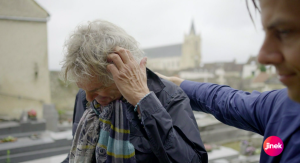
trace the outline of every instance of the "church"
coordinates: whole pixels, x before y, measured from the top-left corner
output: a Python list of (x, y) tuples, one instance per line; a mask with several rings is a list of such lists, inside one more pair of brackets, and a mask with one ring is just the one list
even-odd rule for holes
[(192, 22), (189, 34), (185, 34), (183, 43), (181, 44), (176, 44), (165, 46), (150, 48), (144, 49), (145, 54), (148, 58), (147, 65), (151, 70), (155, 71), (162, 72), (165, 74), (173, 74), (183, 70), (187, 70), (197, 68), (200, 66), (201, 60), (201, 41), (200, 34), (197, 34), (195, 30), (194, 23), (195, 22)]

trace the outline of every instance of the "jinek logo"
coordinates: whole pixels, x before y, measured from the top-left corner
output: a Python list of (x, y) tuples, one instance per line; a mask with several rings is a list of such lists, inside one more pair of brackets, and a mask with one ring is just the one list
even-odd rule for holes
[(269, 137), (264, 141), (263, 148), (267, 155), (268, 154), (270, 156), (276, 156), (278, 155), (283, 151), (284, 145), (282, 141), (279, 137), (275, 136), (271, 136)]

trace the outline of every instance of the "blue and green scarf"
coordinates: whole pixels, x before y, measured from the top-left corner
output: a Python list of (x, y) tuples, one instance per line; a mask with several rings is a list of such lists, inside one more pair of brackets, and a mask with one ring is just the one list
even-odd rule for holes
[(130, 129), (129, 122), (126, 117), (126, 107), (124, 103), (120, 100), (116, 100), (107, 106), (101, 106), (94, 100), (89, 107), (84, 113), (79, 123), (76, 131), (74, 137), (70, 153), (69, 160), (70, 163), (88, 163), (92, 162), (101, 163), (135, 163), (135, 150), (133, 146), (129, 141), (130, 135)]

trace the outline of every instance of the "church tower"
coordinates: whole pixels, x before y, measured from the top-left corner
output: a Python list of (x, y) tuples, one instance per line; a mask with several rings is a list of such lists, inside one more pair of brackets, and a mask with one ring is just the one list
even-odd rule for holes
[(200, 66), (201, 58), (201, 53), (200, 48), (201, 50), (200, 43), (201, 43), (200, 34), (196, 34), (195, 27), (194, 28), (194, 23), (192, 20), (192, 22), (189, 34), (185, 34), (184, 38), (184, 42), (182, 45), (182, 52), (180, 64), (181, 66), (181, 70), (193, 68), (196, 68)]

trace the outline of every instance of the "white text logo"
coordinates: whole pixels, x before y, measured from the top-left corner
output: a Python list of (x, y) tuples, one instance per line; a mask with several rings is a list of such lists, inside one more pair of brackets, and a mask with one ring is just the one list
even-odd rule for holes
[(272, 149), (282, 149), (282, 144), (278, 143), (279, 144), (273, 144), (267, 143), (267, 148), (266, 146), (265, 150)]

